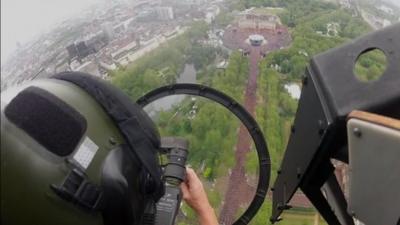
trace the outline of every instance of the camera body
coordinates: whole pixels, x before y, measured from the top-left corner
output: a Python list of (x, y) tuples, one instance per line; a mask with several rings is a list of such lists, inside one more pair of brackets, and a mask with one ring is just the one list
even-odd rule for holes
[(161, 138), (161, 147), (163, 152), (161, 152), (167, 156), (168, 161), (164, 168), (165, 189), (165, 193), (163, 197), (156, 203), (156, 208), (155, 225), (173, 225), (181, 203), (182, 197), (181, 191), (179, 185), (184, 181), (186, 173), (186, 165), (188, 150), (188, 143), (185, 139), (181, 138), (171, 137)]

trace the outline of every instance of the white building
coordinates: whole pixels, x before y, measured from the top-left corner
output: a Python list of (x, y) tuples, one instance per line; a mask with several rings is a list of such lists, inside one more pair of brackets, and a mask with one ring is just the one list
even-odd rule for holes
[(115, 59), (121, 58), (122, 56), (127, 54), (128, 52), (132, 52), (138, 49), (139, 47), (137, 43), (137, 41), (133, 41), (124, 46), (111, 53), (111, 57)]
[(256, 21), (252, 20), (239, 20), (238, 23), (239, 28), (250, 29), (255, 29), (257, 28), (257, 24)]

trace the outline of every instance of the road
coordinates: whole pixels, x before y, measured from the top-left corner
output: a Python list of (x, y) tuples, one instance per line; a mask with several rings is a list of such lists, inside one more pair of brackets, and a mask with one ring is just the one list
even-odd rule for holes
[[(236, 164), (233, 169), (228, 183), (228, 189), (225, 195), (224, 203), (220, 215), (220, 224), (224, 224), (229, 225), (233, 223), (236, 218), (235, 217), (241, 204), (248, 204), (254, 196), (255, 189), (252, 186), (248, 185), (245, 173), (245, 166), (246, 154), (250, 151), (252, 140), (245, 126), (242, 124), (239, 129), (238, 137), (238, 141), (236, 145), (235, 157), (236, 159)], [(245, 93), (244, 106), (254, 117), (257, 97), (256, 93), (257, 85), (257, 78), (259, 73), (258, 68), (258, 63), (261, 58), (260, 47), (251, 46), (250, 49), (249, 60), (250, 64), (249, 71), (249, 75)]]

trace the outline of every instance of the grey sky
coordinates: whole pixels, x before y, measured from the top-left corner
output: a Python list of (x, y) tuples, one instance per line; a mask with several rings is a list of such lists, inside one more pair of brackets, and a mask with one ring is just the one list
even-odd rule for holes
[(40, 33), (48, 29), (54, 24), (61, 21), (62, 19), (70, 17), (101, 0), (1, 0), (1, 62), (5, 62), (7, 58), (16, 48), (16, 43), (19, 42), (22, 44), (27, 42)]
[(399, 7), (400, 7), (400, 0), (386, 0), (395, 4)]

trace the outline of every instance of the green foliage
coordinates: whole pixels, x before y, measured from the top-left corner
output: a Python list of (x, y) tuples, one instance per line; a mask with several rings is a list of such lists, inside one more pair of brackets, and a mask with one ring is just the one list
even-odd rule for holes
[(328, 10), (333, 10), (337, 9), (335, 5), (331, 3), (322, 1), (314, 0), (283, 0), (285, 1), (280, 1), (280, 5), (288, 10), (281, 14), (281, 21), (286, 25), (290, 27), (295, 27), (301, 24), (303, 18), (308, 15), (321, 12), (325, 12)]
[(196, 21), (198, 22), (193, 22), (190, 26), (190, 28), (186, 33), (187, 38), (193, 43), (205, 37), (206, 37), (207, 34), (206, 33), (209, 28), (208, 24), (203, 21)]
[(221, 201), (223, 200), (223, 196), (221, 196), (221, 193), (212, 189), (208, 189), (207, 192), (207, 194), (210, 204), (216, 208), (220, 205)]
[(354, 73), (357, 78), (362, 81), (370, 81), (378, 79), (383, 73), (386, 69), (387, 63), (385, 54), (381, 51), (377, 49), (366, 52), (358, 58), (354, 68)]
[(194, 64), (196, 70), (199, 70), (211, 64), (214, 59), (215, 59), (216, 55), (216, 50), (214, 47), (208, 46), (203, 46), (199, 44), (194, 44), (192, 47), (191, 54), (189, 57), (188, 62)]
[(291, 97), (287, 91), (282, 89), (284, 88), (282, 87), (281, 86), (280, 95), (280, 111), (282, 116), (286, 118), (292, 118), (295, 113), (297, 109), (297, 101)]
[(246, 8), (255, 7), (282, 7), (286, 9), (281, 15), (280, 13), (281, 20), (284, 24), (290, 27), (294, 27), (298, 24), (300, 19), (307, 15), (314, 13), (323, 11), (328, 10), (336, 9), (335, 5), (329, 2), (320, 1), (316, 0), (241, 0), (241, 4)]
[[(183, 51), (185, 47), (179, 49), (175, 47), (177, 46), (189, 45), (182, 36), (178, 38), (136, 61), (133, 65), (123, 70), (115, 71), (111, 81), (134, 99), (135, 99), (154, 88), (170, 83), (174, 83), (176, 78), (184, 64), (185, 61)], [(158, 71), (167, 67), (167, 73), (165, 80), (163, 77)]]
[(215, 19), (215, 23), (216, 27), (220, 28), (224, 28), (231, 23), (234, 19), (233, 15), (231, 13), (225, 12), (223, 12), (218, 15), (217, 15)]
[(203, 175), (203, 177), (207, 178), (207, 179), (211, 177), (212, 171), (212, 169), (208, 167), (204, 170)]
[[(295, 26), (292, 32), (292, 37), (293, 41), (290, 48), (274, 52), (268, 55), (266, 60), (269, 67), (276, 65), (279, 66), (279, 72), (287, 75), (290, 80), (295, 81), (300, 79), (310, 58), (312, 56), (337, 46), (342, 43), (363, 33), (369, 31), (368, 25), (359, 18), (353, 18), (348, 12), (341, 10), (328, 7), (321, 7), (321, 3), (316, 4), (319, 5), (316, 10), (309, 10), (316, 11), (309, 14), (305, 14), (301, 17), (297, 17), (293, 26)], [(334, 24), (338, 32), (338, 36), (326, 36), (328, 24)], [(293, 9), (295, 11), (301, 11), (302, 6), (299, 7), (301, 8)], [(294, 7), (297, 5), (293, 5), (290, 7)]]
[(226, 94), (232, 97), (240, 102), (243, 98), (244, 92), (244, 87), (246, 83), (248, 71), (249, 69), (248, 60), (238, 52), (233, 52), (230, 57), (228, 67), (223, 71), (218, 71), (214, 74), (215, 78), (212, 81), (211, 86), (217, 89), (222, 91)]
[[(284, 134), (283, 127), (283, 119), (280, 114), (280, 100), (281, 90), (279, 89), (280, 85), (280, 81), (279, 78), (280, 74), (274, 70), (267, 68), (264, 61), (260, 66), (260, 74), (258, 82), (258, 91), (259, 95), (262, 100), (257, 106), (256, 116), (266, 138), (272, 164), (272, 171), (271, 173), (274, 177), (279, 165), (280, 160), (284, 150), (284, 138), (282, 138)], [(273, 176), (271, 180), (275, 179)]]
[(186, 225), (190, 225), (193, 224), (193, 221), (197, 221), (197, 216), (194, 210), (189, 206), (187, 204), (183, 202), (182, 206), (180, 208), (184, 215), (186, 215), (186, 218), (183, 220), (178, 221), (178, 224)]
[(195, 22), (185, 33), (167, 42), (157, 49), (149, 53), (136, 61), (131, 65), (126, 68), (121, 68), (111, 73), (112, 81), (113, 83), (134, 99), (136, 99), (154, 88), (169, 84), (175, 83), (177, 77), (182, 70), (185, 63), (196, 62), (195, 66), (198, 68), (203, 67), (211, 62), (215, 59), (215, 50), (209, 47), (203, 47), (198, 44), (199, 40), (204, 38), (208, 29), (208, 25), (203, 22)]
[(270, 224), (269, 219), (270, 212), (272, 211), (272, 202), (270, 201), (265, 201), (264, 203), (256, 215), (251, 221), (249, 224), (252, 225), (263, 225)]

